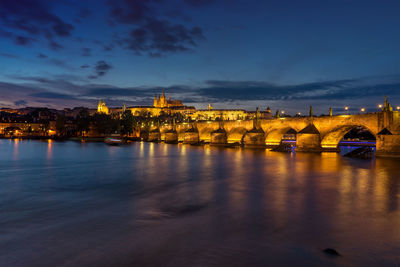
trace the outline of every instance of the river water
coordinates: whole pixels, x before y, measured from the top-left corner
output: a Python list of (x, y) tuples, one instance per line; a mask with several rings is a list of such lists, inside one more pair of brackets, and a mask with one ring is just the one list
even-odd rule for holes
[[(171, 145), (139, 142), (113, 148), (100, 143), (0, 140), (0, 266), (257, 266), (294, 265), (298, 266), (379, 265), (400, 265), (400, 161), (391, 159), (362, 160), (346, 158), (334, 153), (312, 154), (290, 154), (260, 150), (203, 146)], [(335, 248), (342, 256), (335, 257), (322, 253), (324, 248)]]

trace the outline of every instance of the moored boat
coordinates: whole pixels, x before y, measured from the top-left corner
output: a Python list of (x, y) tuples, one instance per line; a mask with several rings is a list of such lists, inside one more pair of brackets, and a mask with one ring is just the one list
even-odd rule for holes
[(109, 137), (108, 137), (104, 139), (104, 142), (109, 145), (113, 145), (115, 146), (119, 145), (123, 143), (124, 142), (120, 139)]

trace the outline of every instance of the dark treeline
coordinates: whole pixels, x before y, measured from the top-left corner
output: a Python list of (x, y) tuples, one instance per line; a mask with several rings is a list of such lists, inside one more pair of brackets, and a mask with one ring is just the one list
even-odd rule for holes
[(127, 110), (121, 113), (115, 114), (93, 113), (95, 114), (90, 115), (88, 109), (82, 109), (73, 121), (69, 120), (65, 115), (61, 115), (57, 116), (56, 125), (56, 130), (59, 136), (85, 136), (88, 132), (93, 131), (99, 134), (105, 135), (114, 134), (119, 134), (123, 136), (128, 136), (132, 134), (140, 128), (141, 131), (149, 131), (152, 127), (161, 125), (163, 123), (168, 123), (173, 121), (180, 122), (184, 121), (184, 117), (180, 114), (169, 115), (163, 114), (157, 117), (152, 117), (149, 113), (143, 112), (138, 115), (133, 115), (131, 111)]
[(150, 131), (150, 129), (163, 123), (181, 122), (185, 121), (185, 117), (179, 113), (171, 115), (162, 112), (159, 116), (153, 117), (150, 112), (143, 111), (139, 113), (134, 114), (129, 110), (119, 113), (112, 114), (94, 113), (87, 108), (83, 108), (68, 109), (63, 111), (44, 108), (29, 108), (15, 112), (8, 112), (4, 111), (0, 112), (0, 122), (7, 123), (37, 123), (41, 124), (41, 132), (46, 135), (49, 130), (55, 130), (57, 136), (62, 137), (84, 136), (100, 134), (99, 135), (119, 134), (123, 136), (128, 136), (132, 134), (140, 128), (140, 131)]

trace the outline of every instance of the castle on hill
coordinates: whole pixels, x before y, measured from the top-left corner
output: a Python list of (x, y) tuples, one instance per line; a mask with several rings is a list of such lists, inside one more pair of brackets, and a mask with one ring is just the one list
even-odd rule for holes
[(126, 110), (130, 110), (134, 116), (149, 114), (152, 116), (158, 116), (162, 114), (173, 115), (171, 114), (180, 113), (184, 115), (192, 114), (196, 111), (195, 107), (183, 105), (182, 100), (173, 100), (170, 96), (168, 99), (163, 89), (162, 95), (154, 96), (153, 106), (136, 106), (117, 108), (108, 108), (104, 101), (100, 100), (97, 107), (97, 113), (112, 114), (121, 113)]
[(157, 94), (154, 98), (153, 106), (157, 108), (165, 108), (178, 107), (182, 107), (185, 105), (183, 105), (181, 100), (172, 100), (170, 95), (169, 100), (165, 95), (164, 89), (161, 96), (157, 96)]
[[(256, 112), (251, 112), (241, 109), (214, 109), (210, 103), (206, 109), (202, 109), (196, 110), (196, 108), (192, 106), (187, 106), (183, 104), (181, 100), (175, 100), (170, 97), (167, 97), (163, 89), (162, 95), (154, 95), (153, 106), (134, 106), (128, 107), (124, 106), (119, 108), (108, 108), (104, 101), (100, 100), (98, 104), (97, 111), (98, 113), (111, 114), (120, 114), (126, 110), (130, 110), (134, 116), (145, 116), (149, 115), (155, 117), (162, 115), (171, 115), (179, 113), (186, 117), (190, 117), (191, 119), (204, 120), (214, 120), (218, 119), (227, 120), (238, 120), (255, 117)], [(260, 111), (261, 118), (272, 118), (271, 110), (268, 107), (266, 111)]]

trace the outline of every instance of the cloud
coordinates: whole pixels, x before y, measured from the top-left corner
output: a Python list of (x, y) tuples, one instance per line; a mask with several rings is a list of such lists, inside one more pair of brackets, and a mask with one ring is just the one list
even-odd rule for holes
[(85, 69), (85, 68), (89, 68), (89, 65), (85, 64), (83, 65), (81, 65), (80, 68)]
[[(4, 96), (3, 101), (7, 100), (11, 106), (16, 106), (15, 102), (23, 99), (33, 105), (45, 100), (48, 105), (56, 105), (60, 108), (73, 105), (79, 105), (94, 106), (97, 99), (102, 98), (107, 99), (107, 103), (112, 103), (117, 106), (123, 103), (131, 105), (151, 105), (154, 95), (160, 93), (164, 87), (168, 95), (183, 100), (185, 104), (195, 105), (201, 107), (208, 103), (213, 103), (222, 108), (238, 108), (253, 109), (257, 106), (271, 106), (271, 108), (285, 108), (288, 113), (292, 110), (305, 111), (309, 105), (313, 105), (316, 109), (326, 112), (329, 106), (336, 108), (346, 103), (356, 110), (361, 106), (375, 108), (378, 102), (382, 100), (383, 96), (387, 95), (393, 104), (400, 101), (400, 76), (388, 76), (327, 81), (289, 85), (283, 85), (257, 81), (236, 81), (208, 80), (196, 85), (177, 85), (166, 87), (156, 86), (152, 87), (142, 86), (124, 88), (103, 84), (88, 83), (88, 80), (83, 80), (78, 77), (63, 76), (55, 77), (29, 77), (7, 76), (7, 78), (15, 80), (19, 83), (0, 83), (0, 90)], [(99, 61), (96, 65), (98, 72), (92, 76), (101, 77), (101, 72), (106, 72), (111, 68), (108, 63)]]
[[(118, 97), (122, 96), (126, 96), (133, 97), (131, 96), (142, 97), (149, 97), (154, 96), (155, 89), (133, 88), (114, 88), (110, 87), (110, 88), (105, 87), (107, 88), (102, 87), (104, 88), (90, 88), (87, 93), (86, 95), (88, 96), (92, 96), (99, 97), (97, 96), (108, 97), (116, 96)], [(161, 88), (158, 89), (157, 92), (160, 92)]]
[[(357, 83), (357, 80), (343, 80), (309, 83), (293, 85), (279, 85), (267, 82), (247, 81), (220, 81), (210, 80), (205, 82), (205, 86), (197, 91), (200, 96), (206, 96), (221, 101), (250, 100), (282, 100), (305, 99), (319, 99), (334, 98), (338, 95), (346, 95), (347, 98), (351, 96), (348, 91), (355, 87)], [(343, 93), (347, 91), (347, 95)]]
[(18, 36), (15, 36), (15, 43), (18, 45), (24, 46), (32, 44), (32, 43), (34, 40), (33, 38), (21, 36), (20, 35), (16, 35)]
[(51, 49), (56, 51), (64, 48), (63, 46), (58, 43), (54, 41), (50, 41), (49, 44), (49, 46)]
[(21, 0), (15, 1), (7, 0), (1, 2), (0, 9), (0, 24), (2, 28), (7, 29), (12, 32), (20, 32), (18, 33), (12, 33), (7, 36), (2, 36), (12, 38), (19, 45), (26, 45), (36, 41), (38, 36), (51, 40), (55, 37), (69, 37), (74, 29), (73, 25), (66, 22), (52, 12), (50, 6), (51, 1), (41, 0)]
[(73, 96), (68, 94), (64, 94), (52, 92), (41, 92), (39, 93), (32, 94), (29, 96), (41, 98), (60, 99), (77, 99)]
[(48, 58), (48, 56), (42, 53), (39, 53), (38, 56), (38, 58), (44, 59)]
[(49, 59), (48, 62), (53, 65), (59, 67), (69, 70), (74, 70), (74, 68), (64, 61), (59, 59)]
[(89, 75), (88, 78), (91, 79), (96, 79), (105, 75), (112, 67), (111, 65), (102, 60), (100, 61), (98, 61), (94, 67), (95, 75)]
[(104, 61), (98, 61), (95, 67), (96, 73), (99, 76), (103, 76), (113, 67)]
[(82, 48), (82, 56), (89, 57), (91, 56), (91, 48), (84, 47), (86, 48)]
[(90, 16), (91, 15), (91, 11), (88, 8), (84, 7), (85, 8), (81, 8), (75, 19), (75, 22), (80, 23), (82, 23), (83, 19), (84, 19)]
[(28, 102), (24, 100), (18, 100), (14, 102), (14, 105), (17, 106), (26, 106)]
[(131, 50), (137, 55), (146, 54), (151, 57), (159, 57), (167, 54), (187, 51), (192, 50), (197, 47), (199, 41), (206, 39), (200, 26), (188, 26), (178, 23), (172, 22), (168, 16), (163, 18), (158, 12), (163, 1), (161, 0), (155, 0), (143, 1), (139, 0), (123, 1), (115, 1), (108, 1), (110, 8), (110, 12), (113, 24), (119, 23), (128, 25), (132, 27), (128, 35), (117, 39), (116, 43), (122, 47)]
[(111, 45), (104, 45), (103, 48), (104, 51), (112, 51), (114, 48), (115, 47), (114, 44), (109, 44)]
[(166, 20), (150, 19), (143, 25), (130, 32), (130, 38), (124, 40), (122, 45), (138, 54), (144, 52), (153, 57), (163, 56), (166, 53), (173, 53), (187, 51), (197, 46), (197, 41), (205, 38), (200, 27), (189, 28), (181, 24), (172, 24)]
[(0, 53), (0, 56), (3, 57), (17, 59), (20, 57), (18, 56), (13, 54), (5, 53)]

